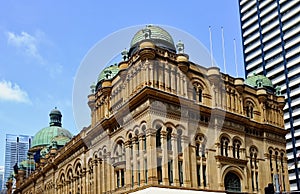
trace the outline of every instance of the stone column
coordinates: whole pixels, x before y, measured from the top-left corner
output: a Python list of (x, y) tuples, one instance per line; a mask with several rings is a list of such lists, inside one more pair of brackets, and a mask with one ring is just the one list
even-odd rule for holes
[(86, 190), (86, 176), (87, 174), (85, 168), (82, 173), (82, 179), (81, 192), (83, 193), (87, 193)]
[(131, 143), (130, 141), (126, 141), (125, 144), (125, 148), (126, 156), (125, 154), (126, 160), (126, 165), (125, 178), (126, 176), (125, 180), (125, 184), (127, 189), (131, 188), (131, 161), (130, 157), (131, 153), (130, 147)]
[(168, 168), (168, 156), (167, 141), (167, 137), (166, 139), (167, 134), (165, 126), (164, 125), (161, 131), (161, 137), (162, 153), (162, 177), (163, 185), (169, 185)]
[(147, 158), (148, 176), (148, 183), (150, 184), (155, 185), (158, 183), (157, 176), (157, 162), (156, 143), (156, 130), (151, 128), (147, 129), (146, 129), (147, 147)]
[(191, 174), (191, 186), (195, 188), (197, 188), (198, 187), (197, 182), (197, 164), (196, 153), (196, 149), (195, 145), (192, 145), (190, 148), (191, 154), (190, 152), (191, 156), (190, 154), (191, 158), (191, 172), (194, 172), (192, 173)]
[(138, 150), (138, 145), (136, 144), (140, 143), (136, 140), (138, 140), (137, 137), (134, 137), (133, 144), (133, 165), (134, 181), (134, 187), (136, 188), (138, 185), (138, 162), (137, 158)]
[(107, 171), (106, 176), (107, 176), (106, 183), (108, 187), (107, 191), (110, 192), (114, 189), (112, 187), (114, 184), (114, 176), (112, 176), (111, 170), (112, 172), (111, 157), (111, 153), (109, 152), (107, 152), (106, 157), (106, 164), (107, 166), (106, 173)]
[(183, 153), (183, 161), (184, 181), (184, 187), (191, 187), (190, 173), (191, 173), (190, 165), (190, 161), (189, 144), (189, 137), (185, 136), (182, 136)]
[(139, 137), (140, 147), (139, 154), (140, 170), (139, 168), (140, 172), (140, 185), (144, 185), (145, 183), (145, 176), (144, 172), (145, 168), (144, 163), (144, 150), (146, 150), (145, 146), (144, 148), (144, 143), (145, 139), (144, 134), (139, 134), (138, 139)]
[(174, 133), (172, 133), (171, 140), (173, 152), (172, 159), (173, 157), (173, 182), (174, 186), (180, 186), (179, 177), (178, 160), (178, 154), (177, 139), (177, 135)]
[(98, 165), (98, 161), (99, 160), (95, 159), (93, 165), (93, 190), (95, 194), (97, 191), (97, 179)]

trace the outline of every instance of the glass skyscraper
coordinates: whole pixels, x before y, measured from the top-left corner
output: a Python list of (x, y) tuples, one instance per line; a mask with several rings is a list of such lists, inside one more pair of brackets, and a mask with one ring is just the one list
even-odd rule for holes
[(300, 32), (300, 0), (268, 0), (264, 1), (258, 0), (239, 0), (240, 16), (242, 36), (244, 56), (245, 72), (246, 77), (254, 73), (264, 75), (270, 79), (275, 86), (281, 87), (282, 94), (286, 96), (286, 105), (284, 109), (285, 128), (290, 132), (286, 137), (287, 141), (287, 151), (289, 171), (289, 177), (291, 185), (291, 190), (300, 190), (299, 175), (299, 169), (300, 139)]
[(3, 187), (4, 183), (3, 185), (4, 179), (4, 166), (0, 166), (0, 191), (6, 188)]
[(31, 146), (32, 136), (22, 135), (20, 135), (6, 134), (6, 138), (5, 157), (5, 165), (4, 180), (2, 185), (4, 189), (6, 181), (13, 171), (14, 168), (13, 168), (16, 163), (18, 164), (23, 161), (27, 159), (27, 154), (28, 150)]

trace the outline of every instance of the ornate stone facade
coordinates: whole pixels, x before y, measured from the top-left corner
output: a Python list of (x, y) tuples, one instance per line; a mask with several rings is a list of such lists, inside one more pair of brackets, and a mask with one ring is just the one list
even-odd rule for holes
[[(45, 163), (38, 163), (35, 171), (28, 177), (24, 177), (20, 171), (17, 176), (17, 187), (14, 193), (29, 194), (33, 193), (56, 194), (85, 193), (89, 194), (102, 193), (123, 193), (138, 192), (149, 187), (194, 190), (206, 192), (225, 192), (264, 193), (264, 188), (270, 183), (275, 183), (278, 178), (282, 190), (289, 191), (287, 160), (285, 149), (285, 134), (283, 118), (284, 97), (275, 95), (274, 91), (263, 86), (256, 88), (244, 84), (244, 80), (240, 78), (234, 78), (226, 74), (220, 73), (218, 67), (204, 68), (188, 60), (188, 55), (183, 53), (183, 48), (179, 54), (163, 46), (150, 38), (145, 36), (145, 39), (135, 44), (135, 48), (131, 48), (124, 60), (118, 64), (118, 72), (99, 81), (88, 98), (88, 104), (91, 110), (91, 125), (84, 129), (62, 148), (48, 157)], [(155, 34), (155, 29), (150, 28), (151, 35)]]

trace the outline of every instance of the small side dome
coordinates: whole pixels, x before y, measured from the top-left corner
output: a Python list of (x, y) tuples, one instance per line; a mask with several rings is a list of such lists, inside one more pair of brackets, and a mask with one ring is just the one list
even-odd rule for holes
[(253, 74), (252, 76), (248, 76), (244, 83), (247, 85), (248, 85), (255, 88), (260, 88), (265, 87), (265, 88), (274, 90), (273, 84), (272, 83), (270, 79), (266, 77), (267, 76)]
[(151, 25), (147, 25), (146, 27), (138, 31), (134, 36), (131, 41), (130, 45), (129, 56), (130, 56), (137, 51), (139, 44), (144, 41), (149, 41), (153, 43), (157, 46), (160, 47), (167, 49), (173, 52), (176, 52), (176, 50), (172, 36), (165, 30), (162, 28), (158, 26)]
[(99, 75), (98, 78), (98, 82), (105, 80), (110, 80), (112, 79), (118, 74), (119, 70), (118, 65), (116, 64), (114, 65), (112, 65), (103, 69)]

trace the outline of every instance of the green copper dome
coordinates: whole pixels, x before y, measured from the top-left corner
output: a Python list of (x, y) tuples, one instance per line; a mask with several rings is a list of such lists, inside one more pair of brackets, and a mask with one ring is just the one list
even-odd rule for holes
[(273, 88), (273, 84), (272, 84), (271, 80), (266, 77), (262, 75), (258, 75), (254, 74), (252, 76), (248, 76), (244, 83), (247, 85), (248, 85), (255, 88), (267, 87), (268, 88)]
[(165, 30), (162, 28), (158, 26), (151, 25), (147, 25), (146, 27), (138, 31), (134, 36), (131, 41), (130, 46), (131, 47), (129, 53), (131, 53), (135, 51), (137, 46), (143, 41), (147, 40), (148, 41), (152, 42), (156, 45), (163, 48), (168, 49), (174, 52), (176, 52), (176, 50), (172, 36)]
[(118, 74), (119, 70), (118, 66), (117, 65), (117, 64), (113, 65), (112, 65), (108, 67), (107, 67), (103, 70), (101, 72), (98, 77), (98, 82), (102, 81), (103, 80), (109, 80), (113, 78)]
[(61, 127), (62, 126), (61, 121), (62, 115), (60, 111), (55, 107), (56, 108), (52, 110), (49, 115), (50, 116), (50, 120), (49, 127), (46, 127), (37, 132), (35, 136), (33, 138), (31, 148), (42, 146), (46, 146), (50, 145), (55, 137), (64, 137), (69, 139), (70, 140), (72, 139), (72, 135), (68, 130)]
[(59, 136), (62, 137), (62, 136), (69, 139), (70, 141), (72, 138), (72, 134), (67, 130), (61, 127), (55, 126), (52, 126), (41, 129), (39, 132), (37, 132), (32, 141), (32, 147), (41, 146), (46, 146), (51, 144), (53, 139), (54, 138)]

